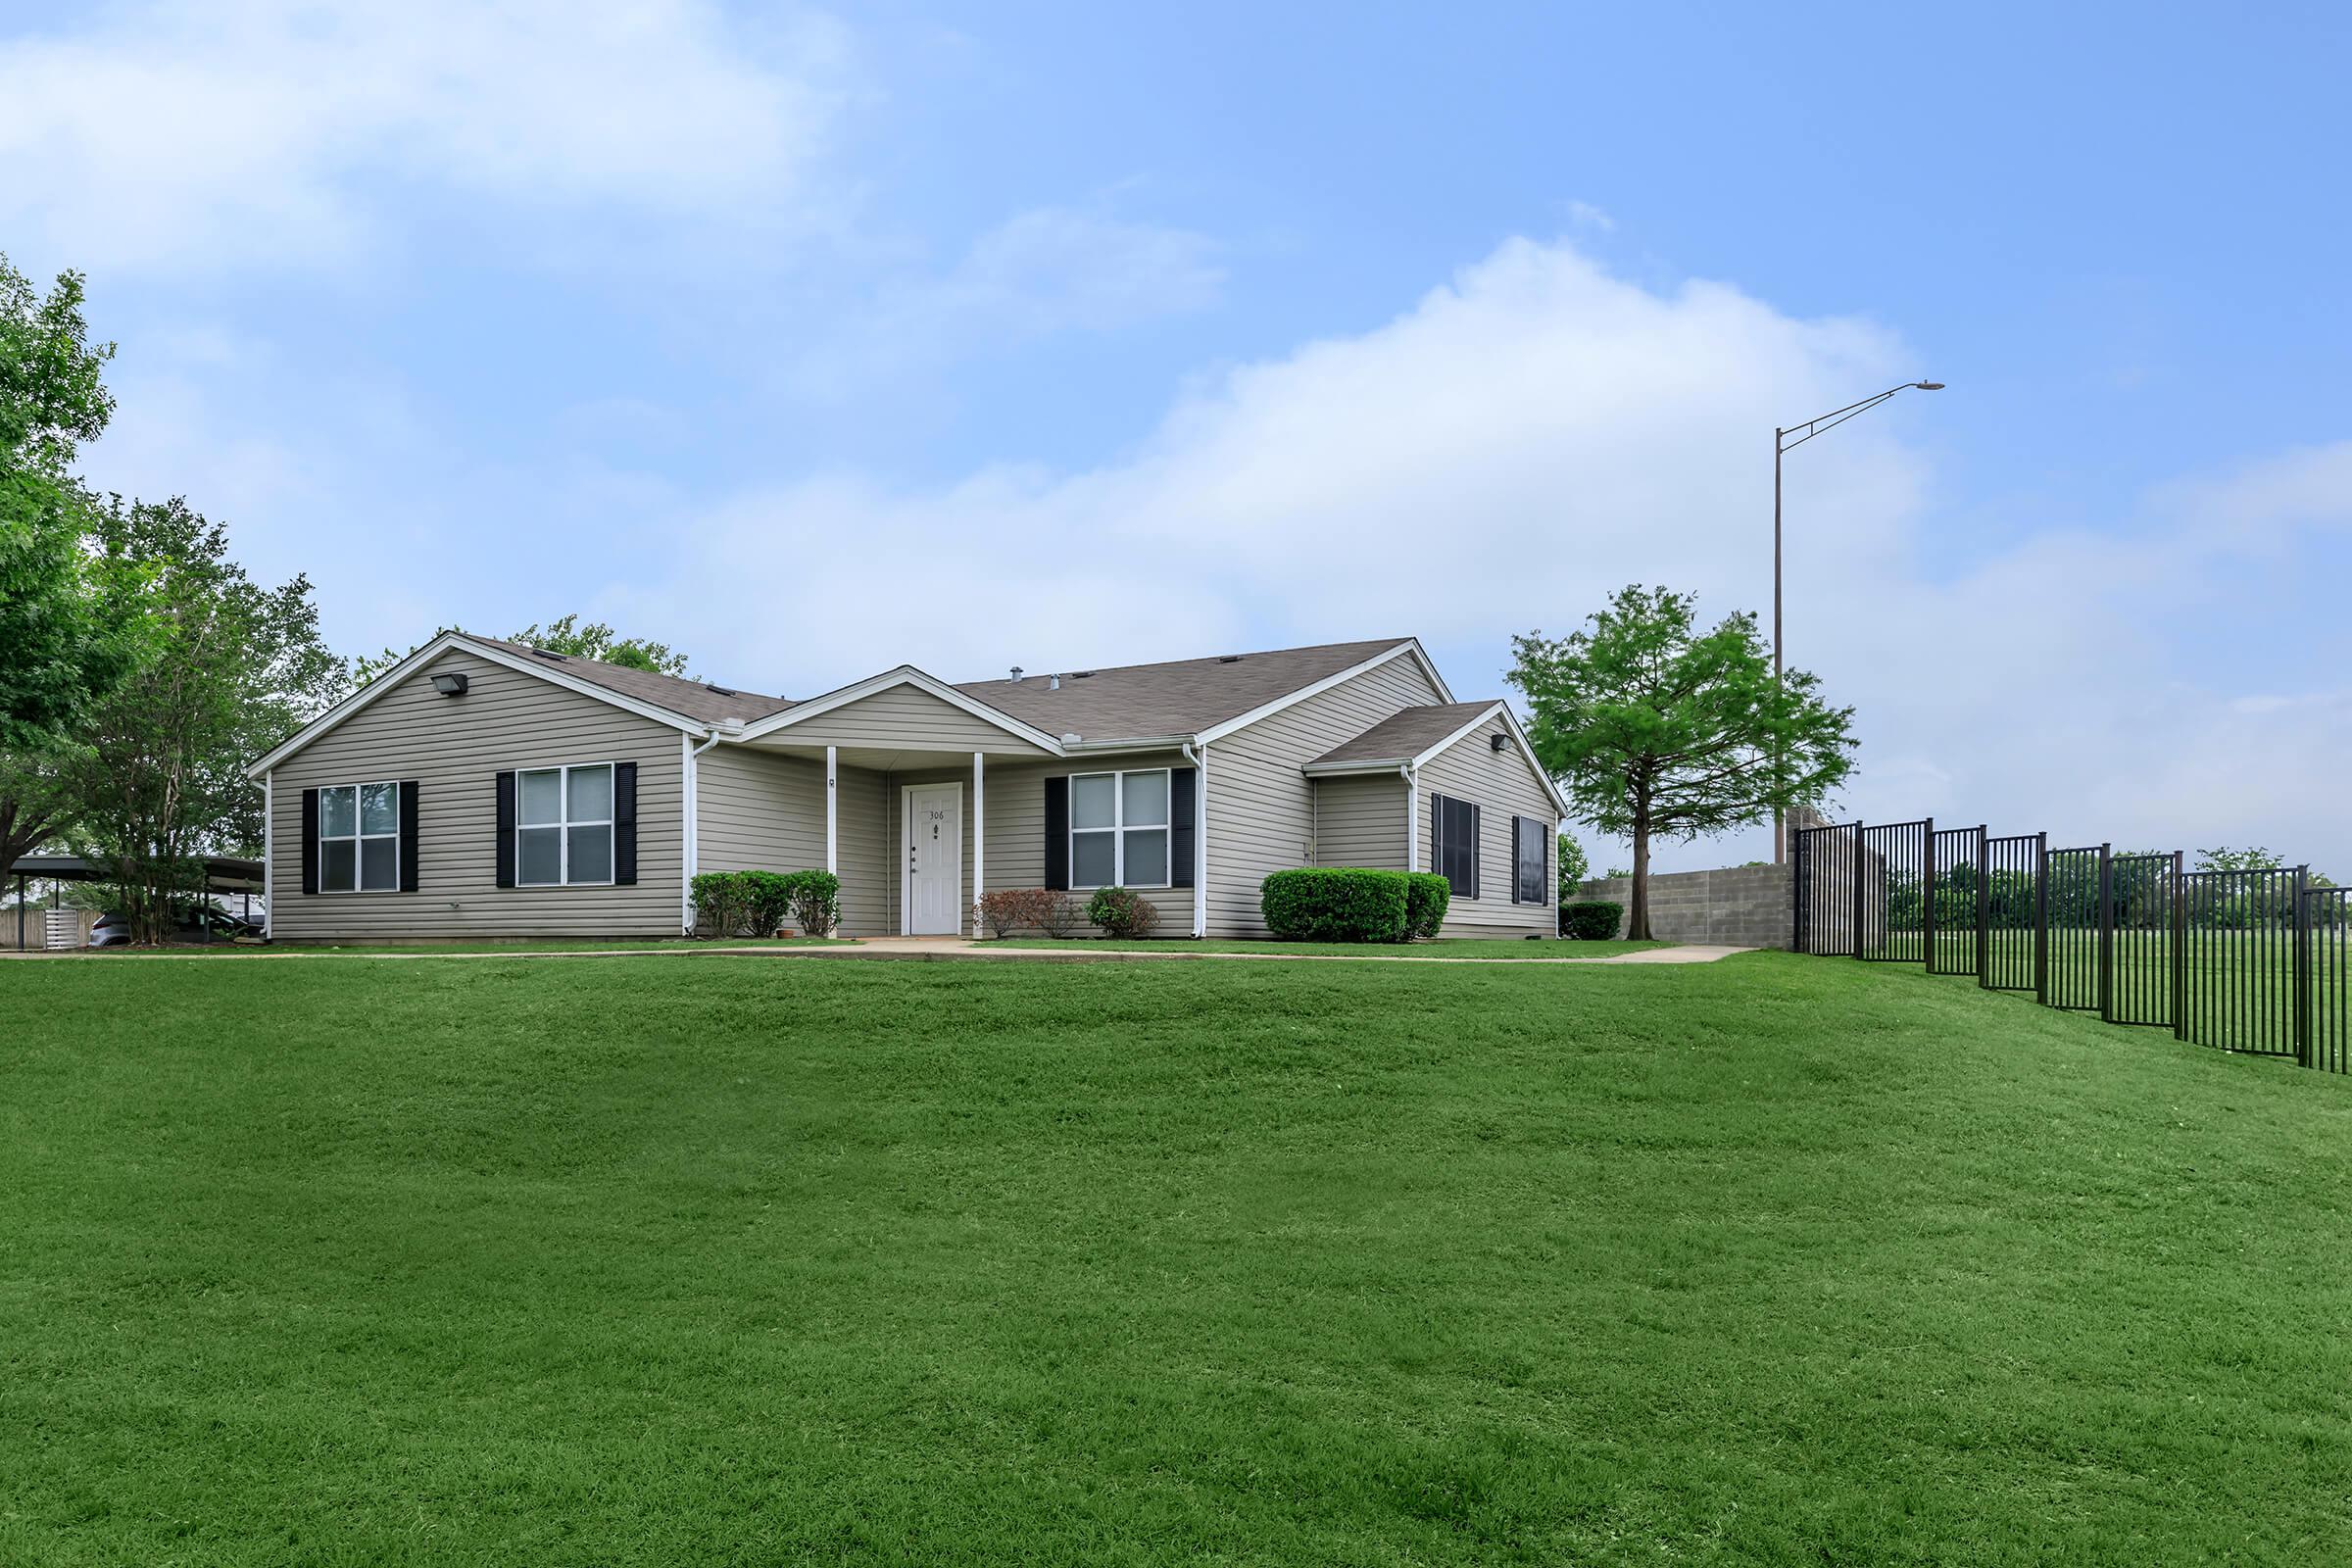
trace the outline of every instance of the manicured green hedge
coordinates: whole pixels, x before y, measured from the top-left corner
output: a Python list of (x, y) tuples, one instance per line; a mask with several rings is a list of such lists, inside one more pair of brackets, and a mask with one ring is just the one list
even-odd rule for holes
[(1298, 868), (1273, 872), (1261, 883), (1261, 912), (1272, 934), (1282, 940), (1340, 942), (1388, 943), (1403, 940), (1407, 930), (1408, 877), (1402, 872), (1363, 868)]
[(829, 936), (838, 922), (839, 878), (832, 873), (813, 869), (784, 873), (757, 870), (700, 873), (691, 880), (690, 894), (698, 924), (719, 939), (747, 935), (768, 937), (789, 920), (808, 935)]
[(1436, 938), (1449, 906), (1451, 885), (1444, 875), (1427, 872), (1408, 873), (1406, 927), (1406, 939)]
[(1624, 906), (1606, 901), (1585, 901), (1560, 906), (1560, 929), (1562, 936), (1576, 940), (1606, 941), (1616, 939), (1624, 913)]

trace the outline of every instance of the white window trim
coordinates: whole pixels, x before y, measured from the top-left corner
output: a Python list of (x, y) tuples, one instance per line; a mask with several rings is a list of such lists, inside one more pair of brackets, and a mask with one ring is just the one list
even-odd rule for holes
[[(569, 873), (569, 830), (574, 827), (606, 826), (610, 831), (617, 828), (609, 805), (607, 818), (574, 820), (569, 817), (569, 772), (603, 768), (611, 770), (612, 779), (608, 798), (616, 797), (617, 763), (609, 761), (512, 768), (515, 781), (515, 818), (514, 831), (514, 888), (538, 890), (570, 887), (616, 887), (617, 854), (616, 830), (608, 855), (612, 869), (604, 880), (573, 880)], [(522, 873), (521, 835), (525, 830), (555, 829), (559, 837), (559, 880), (552, 882), (525, 882)], [(559, 795), (564, 816), (559, 822), (526, 823), (523, 819), (523, 780), (526, 774), (559, 773)]]
[[(402, 788), (400, 781), (379, 779), (356, 783), (318, 786), (319, 799), (319, 830), (314, 852), (317, 858), (315, 873), (320, 894), (338, 896), (359, 895), (377, 896), (400, 893), (403, 874), (401, 835)], [(366, 833), (361, 830), (363, 824), (360, 791), (368, 787), (389, 786), (394, 792), (394, 828), (388, 833)], [(392, 885), (387, 888), (367, 888), (361, 887), (365, 841), (391, 839), (394, 858)], [(350, 889), (329, 889), (326, 885), (325, 849), (328, 843), (352, 842), (354, 884)], [(324, 831), (326, 794), (339, 788), (353, 791), (353, 833), (330, 835)]]
[[(1118, 886), (1144, 890), (1163, 890), (1173, 887), (1174, 840), (1172, 766), (1069, 775), (1072, 820), (1066, 847), (1065, 880), (1072, 891), (1095, 891), (1103, 886)], [(1168, 879), (1147, 885), (1125, 881), (1125, 843), (1129, 831), (1160, 831), (1167, 835)], [(1124, 816), (1124, 778), (1158, 773), (1167, 781), (1163, 794), (1168, 803), (1166, 819), (1162, 823), (1127, 825)], [(1114, 882), (1107, 884), (1079, 883), (1075, 870), (1075, 844), (1080, 835), (1111, 834), (1114, 850)], [(1104, 827), (1079, 828), (1075, 823), (1076, 783), (1081, 779), (1106, 777), (1113, 781), (1114, 823)]]

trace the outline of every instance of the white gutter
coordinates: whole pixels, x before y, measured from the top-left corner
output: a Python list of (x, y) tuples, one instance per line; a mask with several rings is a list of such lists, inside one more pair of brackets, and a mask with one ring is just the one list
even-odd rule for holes
[(1196, 835), (1194, 888), (1194, 939), (1205, 938), (1207, 884), (1207, 823), (1208, 747), (1200, 744), (1196, 752), (1195, 745), (1188, 741), (1180, 747), (1181, 754), (1197, 768), (1196, 795)]

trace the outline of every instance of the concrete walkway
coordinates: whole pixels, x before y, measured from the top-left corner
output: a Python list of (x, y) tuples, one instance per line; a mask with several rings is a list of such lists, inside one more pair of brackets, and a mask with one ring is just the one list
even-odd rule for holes
[(1336, 955), (1282, 952), (1275, 943), (1264, 952), (1239, 953), (1196, 950), (1175, 939), (1147, 949), (1106, 949), (1094, 942), (1073, 942), (1066, 948), (1004, 947), (957, 938), (881, 938), (850, 943), (784, 947), (717, 945), (569, 950), (448, 951), (429, 949), (365, 952), (297, 948), (220, 952), (108, 953), (101, 951), (0, 953), (0, 958), (133, 962), (167, 960), (243, 962), (332, 958), (363, 960), (582, 958), (733, 956), (774, 958), (1081, 962), (1194, 961), (1468, 964), (1527, 966), (1708, 963), (1751, 949), (1698, 945), (1644, 950), (1602, 957), (1546, 957), (1513, 958), (1383, 953)]

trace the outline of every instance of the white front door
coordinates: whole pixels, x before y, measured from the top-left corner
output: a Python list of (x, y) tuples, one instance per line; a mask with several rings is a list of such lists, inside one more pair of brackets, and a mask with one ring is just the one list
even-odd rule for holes
[(956, 935), (961, 930), (961, 785), (956, 783), (907, 787), (906, 794), (906, 887), (905, 930), (911, 935)]

